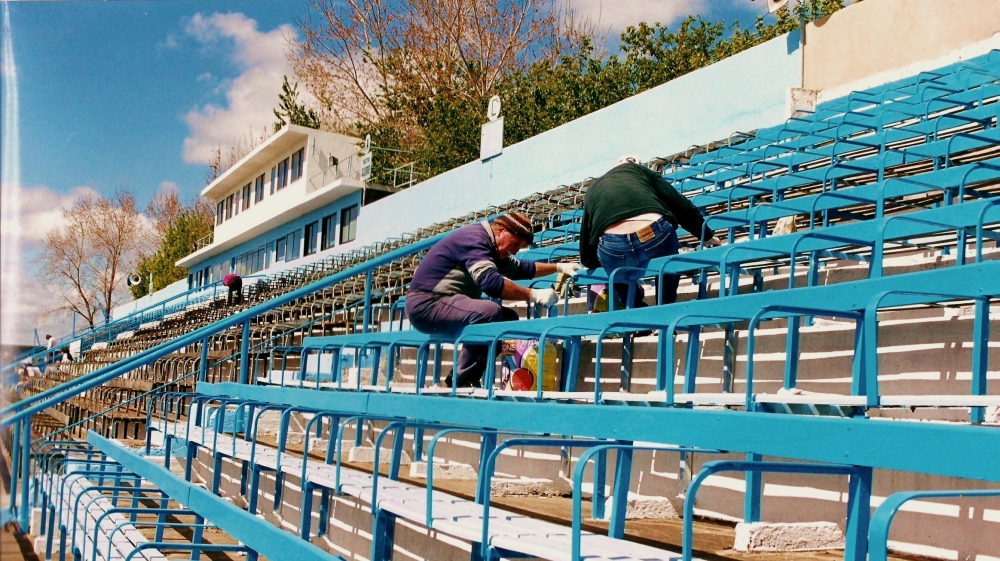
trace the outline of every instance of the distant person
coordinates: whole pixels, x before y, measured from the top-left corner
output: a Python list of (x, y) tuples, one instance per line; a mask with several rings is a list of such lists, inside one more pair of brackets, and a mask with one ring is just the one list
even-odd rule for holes
[(242, 280), (240, 276), (234, 273), (230, 273), (225, 275), (221, 283), (228, 288), (227, 302), (227, 306), (234, 304), (243, 304), (242, 289)]
[(62, 349), (62, 357), (61, 362), (66, 363), (75, 361), (68, 346)]
[[(458, 332), (466, 325), (519, 320), (516, 310), (482, 298), (483, 293), (493, 298), (553, 306), (559, 297), (552, 288), (531, 289), (518, 285), (511, 280), (529, 279), (559, 272), (573, 276), (581, 266), (576, 263), (539, 263), (518, 259), (513, 255), (532, 244), (533, 236), (530, 219), (523, 214), (511, 212), (497, 218), (493, 223), (481, 222), (458, 229), (433, 246), (424, 257), (415, 272), (406, 297), (405, 309), (411, 325), (420, 332), (433, 334)], [(464, 344), (460, 354), (456, 371), (458, 387), (477, 387), (487, 367), (488, 345)], [(449, 374), (444, 383), (451, 386), (452, 380)]]
[[(614, 269), (622, 267), (645, 268), (652, 259), (679, 253), (679, 244), (676, 230), (679, 225), (689, 232), (704, 239), (707, 247), (721, 244), (711, 229), (703, 228), (705, 220), (697, 208), (685, 197), (679, 193), (662, 176), (643, 166), (637, 156), (623, 156), (613, 168), (593, 183), (586, 192), (580, 239), (581, 263), (592, 270), (602, 266), (609, 276)], [(625, 282), (615, 283), (614, 292), (617, 302), (625, 302), (630, 285), (636, 287), (634, 298), (628, 307), (644, 307), (643, 292), (637, 282), (639, 274), (621, 276)], [(660, 297), (663, 303), (675, 302), (680, 275), (667, 274), (660, 288)]]
[(50, 334), (46, 334), (45, 338), (46, 340), (46, 355), (45, 362), (48, 364), (55, 362), (55, 358), (54, 353), (52, 350), (57, 344), (57, 340)]

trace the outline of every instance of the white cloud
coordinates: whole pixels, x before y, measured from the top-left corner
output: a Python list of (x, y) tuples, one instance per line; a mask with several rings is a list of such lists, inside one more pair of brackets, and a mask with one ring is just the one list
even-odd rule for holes
[(171, 181), (162, 181), (156, 191), (154, 196), (162, 196), (174, 194), (179, 194), (179, 187), (175, 182)]
[(190, 131), (183, 145), (183, 160), (192, 163), (209, 163), (212, 153), (220, 144), (224, 152), (237, 139), (245, 137), (251, 130), (260, 131), (274, 121), (272, 110), (277, 104), (283, 76), (293, 76), (292, 70), (285, 56), (288, 46), (288, 39), (296, 36), (295, 30), (287, 24), (266, 32), (259, 31), (255, 21), (240, 13), (215, 13), (209, 16), (195, 14), (184, 31), (205, 47), (227, 42), (233, 45), (229, 56), (240, 71), (239, 76), (223, 82), (226, 99), (225, 105), (207, 104), (189, 112), (183, 117)]
[(86, 186), (77, 187), (68, 193), (58, 193), (44, 186), (32, 187), (11, 186), (3, 185), (3, 205), (0, 228), (4, 240), (4, 247), (8, 247), (8, 241), (28, 245), (40, 244), (45, 238), (49, 231), (61, 224), (63, 210), (71, 207), (79, 200), (87, 196), (99, 196), (97, 192)]
[(651, 24), (657, 23), (669, 25), (691, 14), (696, 14), (707, 8), (707, 0), (570, 0), (569, 4), (580, 17), (587, 17), (601, 29), (609, 29), (615, 34), (619, 33), (627, 27), (644, 21)]
[(46, 234), (61, 223), (63, 209), (69, 208), (78, 200), (88, 195), (96, 195), (95, 191), (85, 186), (75, 188), (69, 193), (61, 194), (43, 186), (31, 187), (3, 184), (0, 188), (2, 195), (2, 213), (0, 217), (0, 242), (3, 248), (0, 264), (0, 299), (3, 303), (0, 314), (4, 342), (28, 344), (33, 340), (32, 330), (38, 328), (43, 336), (45, 332), (61, 335), (70, 330), (64, 318), (45, 315), (53, 301), (54, 293), (42, 284), (39, 257)]
[(168, 34), (164, 41), (157, 46), (164, 49), (175, 49), (180, 45), (175, 34)]

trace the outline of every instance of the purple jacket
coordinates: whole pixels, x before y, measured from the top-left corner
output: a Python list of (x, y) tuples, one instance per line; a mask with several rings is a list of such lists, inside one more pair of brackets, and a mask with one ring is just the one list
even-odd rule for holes
[(463, 294), (472, 298), (480, 298), (483, 292), (496, 299), (501, 296), (505, 276), (513, 280), (529, 279), (535, 276), (535, 263), (531, 261), (521, 261), (513, 257), (502, 259), (498, 257), (496, 242), (489, 223), (483, 222), (460, 228), (436, 244), (423, 258), (414, 275), (409, 289), (445, 296)]

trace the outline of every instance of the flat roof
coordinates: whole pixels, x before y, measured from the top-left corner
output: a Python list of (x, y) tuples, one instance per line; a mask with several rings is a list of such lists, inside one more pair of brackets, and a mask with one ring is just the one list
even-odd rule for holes
[(223, 196), (253, 180), (268, 163), (300, 144), (307, 141), (310, 136), (318, 133), (334, 135), (327, 132), (296, 125), (285, 125), (282, 129), (267, 139), (248, 154), (242, 158), (202, 190), (201, 196), (218, 200)]

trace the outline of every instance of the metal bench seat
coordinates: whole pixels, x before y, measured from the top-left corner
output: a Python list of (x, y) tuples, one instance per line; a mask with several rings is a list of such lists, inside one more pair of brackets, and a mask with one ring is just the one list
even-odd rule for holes
[[(553, 561), (571, 561), (571, 530), (567, 527), (491, 507), (489, 527), (489, 544), (501, 551), (509, 551)], [(481, 542), (483, 526), (483, 507), (475, 502), (438, 491), (431, 490), (433, 506), (432, 529), (474, 543)], [(418, 524), (425, 525), (427, 521), (427, 490), (421, 487), (379, 476), (376, 507)], [(590, 560), (655, 560), (670, 561), (678, 554), (648, 546), (584, 531), (581, 537), (582, 558)], [(169, 430), (179, 438), (189, 437), (190, 442), (215, 442), (215, 452), (230, 457), (250, 461), (252, 443), (199, 427), (191, 427), (189, 432), (183, 425), (175, 424)], [(373, 495), (372, 475), (341, 465), (339, 482), (341, 492), (371, 504)], [(269, 469), (281, 469), (283, 473), (300, 477), (302, 472), (302, 459), (282, 452), (279, 467), (277, 450), (258, 445), (253, 452), (254, 462)], [(312, 484), (334, 490), (337, 485), (336, 466), (319, 462), (308, 462), (307, 477)]]
[[(755, 139), (739, 145), (692, 157), (690, 166), (663, 175), (666, 179), (679, 182), (695, 177), (730, 172), (741, 167), (747, 172), (747, 165), (769, 159), (779, 160), (776, 155), (796, 153), (811, 153), (815, 155), (838, 156), (856, 151), (865, 145), (878, 146), (936, 135), (943, 130), (939, 123), (947, 123), (951, 127), (977, 122), (989, 122), (996, 114), (995, 98), (1000, 92), (996, 85), (988, 82), (971, 90), (950, 94), (912, 105), (898, 102), (888, 109), (879, 107), (875, 112), (841, 113), (837, 119), (809, 121), (809, 117), (792, 119), (796, 127), (789, 129), (786, 125), (758, 131)], [(795, 136), (790, 137), (787, 132), (794, 132)], [(981, 103), (990, 99), (992, 103)]]
[[(94, 557), (108, 561), (118, 561), (126, 559), (139, 545), (149, 542), (128, 519), (120, 514), (111, 512), (116, 506), (98, 490), (83, 490), (96, 485), (90, 479), (71, 473), (65, 476), (52, 474), (48, 484), (55, 489), (64, 488), (70, 491), (57, 497), (54, 505), (61, 518), (57, 522), (67, 530), (67, 544), (79, 550), (82, 558), (88, 561)], [(157, 550), (145, 547), (136, 556), (147, 561), (166, 561), (166, 557)], [(113, 478), (114, 472), (108, 471), (109, 478)]]

